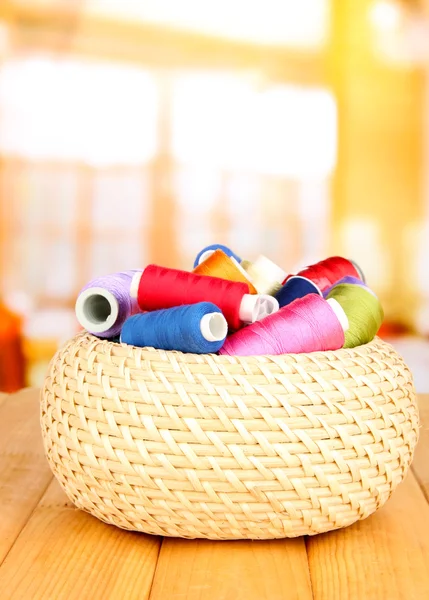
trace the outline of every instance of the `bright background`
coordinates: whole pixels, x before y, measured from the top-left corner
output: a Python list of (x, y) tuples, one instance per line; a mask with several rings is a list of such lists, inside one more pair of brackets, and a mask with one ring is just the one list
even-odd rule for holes
[(230, 245), (239, 255), (252, 259), (262, 252), (289, 271), (336, 253), (356, 259), (386, 308), (385, 336), (392, 337), (414, 369), (419, 390), (429, 391), (429, 265), (429, 2), (412, 0), (218, 0), (214, 2), (195, 0), (2, 0), (0, 7), (0, 321), (0, 389), (12, 389), (25, 383), (39, 386), (54, 349), (78, 329), (72, 309), (80, 287), (95, 276), (138, 267), (152, 262), (189, 269), (200, 247), (216, 241)]

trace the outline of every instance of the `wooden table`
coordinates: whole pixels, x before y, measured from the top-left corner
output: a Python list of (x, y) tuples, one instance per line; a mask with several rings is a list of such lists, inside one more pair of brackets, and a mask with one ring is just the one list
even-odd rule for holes
[(40, 600), (75, 599), (227, 600), (355, 600), (429, 600), (429, 396), (420, 398), (422, 422), (421, 436), (411, 472), (383, 509), (368, 519), (343, 530), (308, 538), (259, 542), (213, 542), (160, 538), (122, 531), (74, 508), (53, 478), (43, 454), (39, 424), (37, 390), (26, 390), (14, 395), (0, 395), (0, 599)]

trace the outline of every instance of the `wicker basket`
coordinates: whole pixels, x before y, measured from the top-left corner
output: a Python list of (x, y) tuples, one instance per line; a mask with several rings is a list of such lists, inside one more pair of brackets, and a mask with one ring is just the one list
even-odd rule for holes
[(103, 341), (85, 333), (71, 340), (53, 359), (42, 395), (41, 419), (46, 453), (53, 472), (74, 504), (104, 521), (126, 529), (167, 536), (220, 539), (270, 539), (320, 533), (345, 526), (366, 517), (383, 505), (403, 478), (409, 466), (418, 437), (418, 411), (410, 371), (392, 347), (378, 338), (366, 346), (334, 352), (268, 357), (224, 357), (142, 349)]

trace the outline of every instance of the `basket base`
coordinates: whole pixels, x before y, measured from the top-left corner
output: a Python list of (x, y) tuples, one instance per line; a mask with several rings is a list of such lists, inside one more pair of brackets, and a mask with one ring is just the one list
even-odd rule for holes
[(193, 355), (136, 348), (100, 340), (83, 333), (66, 344), (53, 360), (42, 394), (41, 417), (45, 450), (54, 474), (74, 504), (103, 521), (127, 529), (161, 536), (226, 540), (241, 539), (272, 539), (316, 534), (347, 526), (370, 515), (386, 502), (409, 468), (418, 434), (417, 403), (409, 370), (392, 347), (378, 339), (363, 347), (335, 352), (269, 357), (226, 357), (210, 355)]

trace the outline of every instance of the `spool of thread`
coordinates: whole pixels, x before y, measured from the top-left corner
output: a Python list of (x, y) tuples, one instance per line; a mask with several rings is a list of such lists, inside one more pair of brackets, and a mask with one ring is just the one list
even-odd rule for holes
[(139, 310), (136, 299), (131, 298), (130, 293), (131, 283), (134, 275), (140, 275), (141, 271), (133, 270), (104, 276), (93, 280), (82, 289), (78, 296), (75, 307), (76, 317), (82, 327), (98, 337), (105, 338), (113, 338), (119, 334), (126, 319)]
[(323, 296), (326, 298), (335, 286), (342, 284), (348, 284), (357, 285), (365, 288), (372, 293), (373, 293), (371, 289), (360, 279), (352, 276), (345, 276), (337, 282), (328, 288), (323, 292)]
[(274, 295), (281, 289), (283, 282), (287, 277), (287, 273), (277, 265), (265, 256), (260, 255), (255, 262), (252, 263), (247, 261), (245, 269), (248, 274), (249, 274), (253, 284), (257, 290), (257, 293)]
[(233, 258), (239, 265), (243, 260), (229, 248), (221, 244), (212, 244), (202, 249), (198, 254), (195, 260), (193, 265), (194, 269), (203, 262), (217, 250), (220, 250), (229, 257)]
[(221, 355), (273, 355), (319, 351), (336, 350), (343, 346), (345, 338), (344, 332), (348, 326), (346, 315), (339, 304), (334, 300), (324, 300), (320, 295), (313, 294), (297, 299), (274, 314), (229, 336), (220, 351)]
[(226, 280), (246, 283), (249, 287), (250, 294), (257, 294), (257, 291), (250, 279), (248, 274), (234, 258), (228, 256), (221, 250), (216, 250), (196, 267), (193, 271), (194, 274), (221, 278)]
[(131, 287), (130, 293), (133, 298), (137, 298), (138, 305), (142, 311), (150, 311), (208, 301), (219, 307), (227, 320), (229, 327), (233, 330), (239, 329), (244, 323), (252, 323), (278, 310), (278, 301), (269, 295), (250, 295), (248, 283), (228, 281), (227, 280), (154, 265), (148, 265), (143, 272), (135, 275)]
[(140, 347), (152, 347), (165, 350), (174, 350), (202, 354), (217, 352), (222, 346), (227, 334), (228, 326), (225, 318), (219, 308), (210, 302), (202, 302), (196, 304), (176, 307), (132, 316), (124, 324), (121, 335), (121, 342)]
[(322, 296), (321, 292), (315, 283), (304, 277), (298, 275), (288, 278), (285, 284), (281, 288), (275, 296), (279, 303), (280, 307), (286, 306), (295, 300), (306, 296), (310, 294), (315, 294)]
[(323, 292), (345, 276), (350, 275), (365, 281), (362, 271), (354, 262), (339, 256), (335, 256), (321, 261), (298, 272), (297, 275), (304, 277), (315, 283), (321, 292)]
[(384, 317), (384, 313), (381, 305), (378, 299), (374, 293), (366, 287), (350, 284), (339, 284), (332, 289), (328, 296), (328, 301), (333, 298), (340, 304), (348, 318), (350, 328), (346, 331), (344, 348), (352, 348), (372, 341), (380, 328)]

